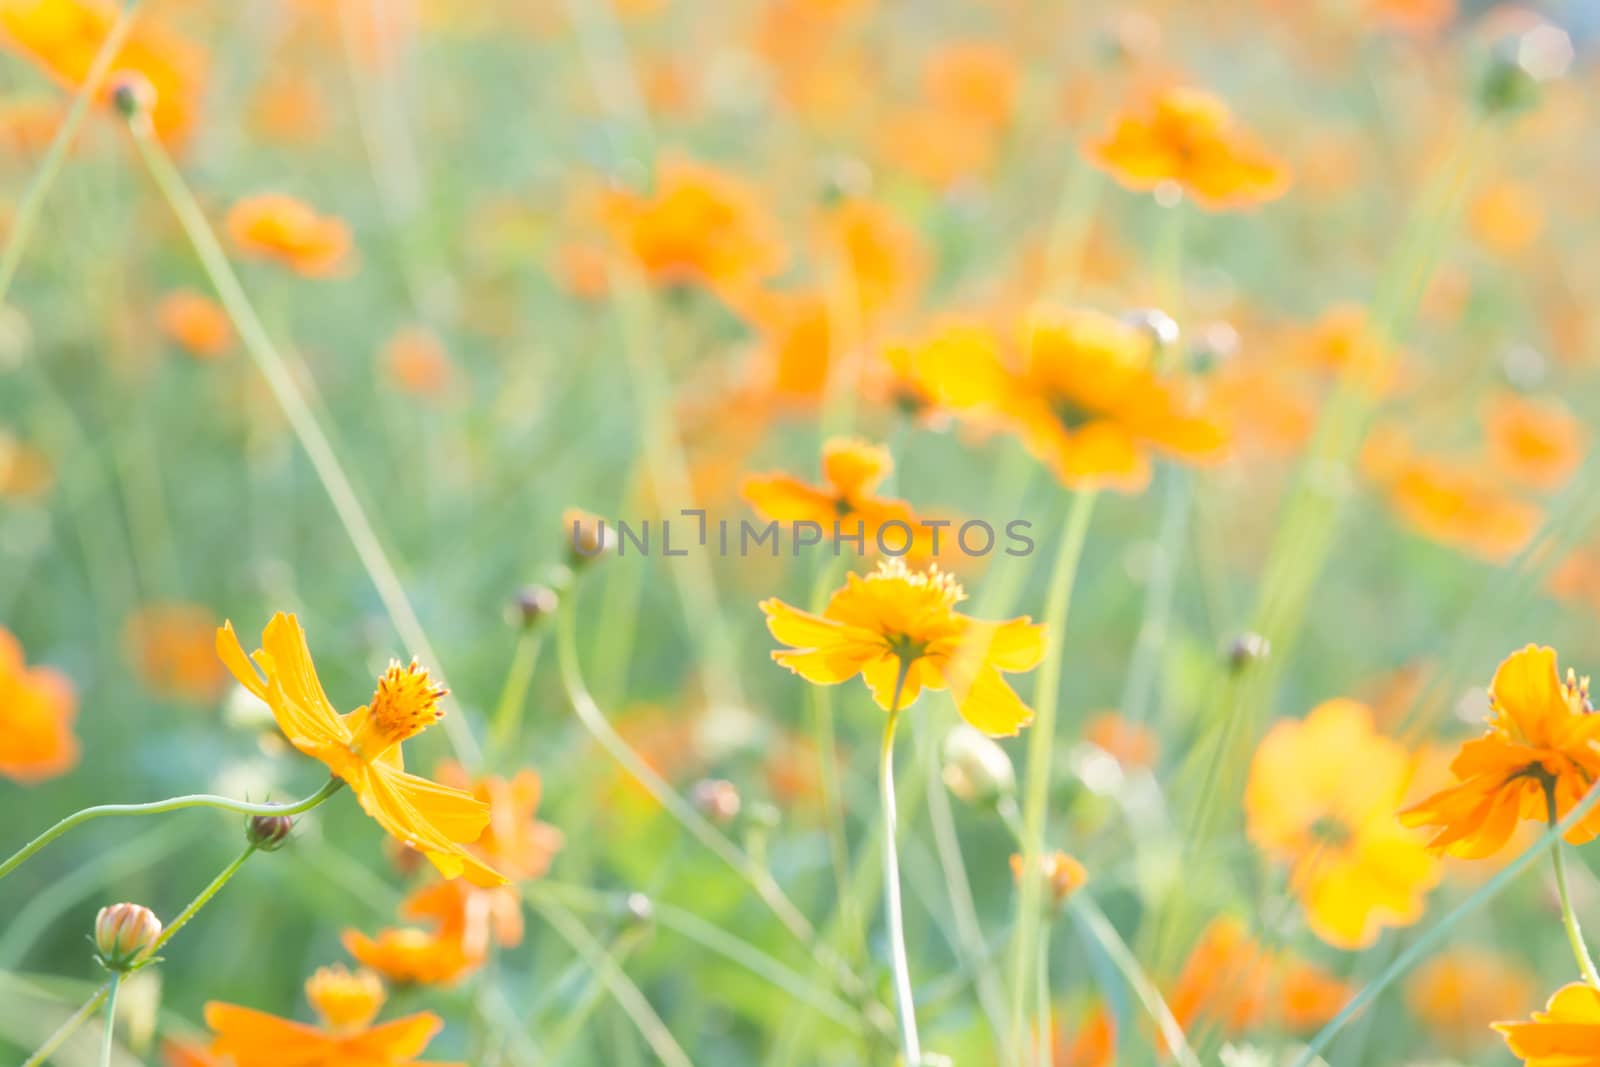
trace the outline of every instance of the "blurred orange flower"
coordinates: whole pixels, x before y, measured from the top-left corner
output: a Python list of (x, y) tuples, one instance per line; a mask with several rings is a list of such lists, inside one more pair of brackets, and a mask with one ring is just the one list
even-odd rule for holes
[(477, 840), (490, 822), (490, 807), (469, 794), (405, 772), (401, 744), (430, 726), (444, 715), (438, 704), (444, 693), (414, 660), (406, 667), (394, 661), (381, 678), (370, 703), (342, 716), (335, 711), (318, 680), (302, 628), (294, 616), (278, 612), (264, 628), (262, 648), (247, 658), (229, 622), (216, 632), (218, 654), (241, 685), (267, 704), (287, 739), (303, 753), (322, 762), (354, 791), (364, 810), (397, 840), (423, 853), (447, 879), (464, 875), (475, 884), (488, 887), (505, 883), (505, 877), (470, 853), (464, 846)]
[(615, 243), (631, 254), (648, 277), (659, 284), (701, 284), (721, 293), (736, 293), (780, 271), (788, 256), (775, 225), (752, 188), (734, 177), (708, 165), (670, 156), (658, 164), (654, 189), (647, 196), (619, 190), (609, 193), (604, 208), (604, 220)]
[(1544, 1011), (1533, 1013), (1530, 1022), (1495, 1022), (1492, 1027), (1502, 1034), (1511, 1052), (1524, 1061), (1527, 1067), (1591, 1067), (1600, 1062), (1600, 990), (1582, 983), (1572, 983), (1557, 991), (1549, 1000)]
[(928, 253), (918, 233), (878, 202), (859, 197), (845, 197), (824, 212), (819, 224), (819, 239), (826, 254), (845, 270), (856, 306), (868, 320), (910, 302), (922, 284), (928, 265)]
[(48, 457), (35, 447), (0, 429), (0, 498), (9, 498), (18, 500), (42, 497), (54, 483), (55, 471)]
[(231, 321), (223, 308), (210, 298), (188, 289), (177, 289), (162, 298), (156, 309), (157, 324), (164, 335), (188, 354), (202, 360), (213, 359), (227, 352), (235, 342)]
[(1368, 19), (1375, 24), (1409, 33), (1422, 35), (1431, 33), (1447, 25), (1456, 14), (1458, 0), (1365, 0), (1365, 12)]
[(1074, 488), (1102, 487), (1137, 493), (1147, 485), (1151, 474), (1150, 451), (1155, 450), (1195, 463), (1219, 458), (1229, 436), (1217, 416), (1187, 395), (1181, 384), (1158, 374), (1152, 339), (1146, 330), (1098, 312), (1080, 310), (1038, 314), (1029, 325), (1021, 359), (1014, 363), (1003, 358), (997, 346), (973, 334), (963, 342), (927, 346), (915, 354), (919, 374), (943, 406), (961, 417), (1013, 430), (1035, 457), (1047, 464), (1064, 484)]
[(216, 618), (210, 610), (201, 605), (181, 602), (159, 602), (143, 605), (125, 621), (123, 635), (128, 657), (146, 687), (157, 696), (210, 704), (220, 696), (229, 676), (215, 653)]
[(1178, 1024), (1192, 1036), (1203, 1027), (1215, 1027), (1227, 1036), (1238, 1036), (1263, 1026), (1281, 1027), (1296, 1033), (1311, 1029), (1330, 1020), (1353, 994), (1354, 989), (1316, 965), (1284, 950), (1270, 950), (1257, 943), (1241, 920), (1225, 915), (1208, 923), (1165, 997)]
[(475, 779), (458, 763), (448, 762), (438, 767), (437, 776), (440, 782), (473, 795), (489, 808), (490, 820), (483, 833), (469, 848), (489, 864), (512, 880), (519, 881), (542, 877), (565, 841), (560, 830), (537, 819), (536, 815), (542, 798), (542, 780), (534, 770), (523, 768), (508, 778), (490, 775)]
[(374, 1021), (386, 998), (381, 981), (371, 972), (350, 973), (342, 967), (321, 968), (306, 984), (307, 998), (321, 1019), (320, 1027), (299, 1023), (254, 1010), (214, 1001), (205, 1006), (205, 1021), (215, 1035), (211, 1049), (216, 1055), (230, 1057), (234, 1067), (348, 1067), (398, 1067), (420, 1063), (417, 1059), (444, 1025), (437, 1015), (425, 1012), (374, 1025)]
[(524, 933), (519, 896), (510, 887), (480, 888), (460, 879), (433, 883), (412, 893), (400, 907), (401, 918), (430, 923), (428, 930), (414, 927), (386, 928), (372, 938), (356, 930), (345, 930), (341, 941), (352, 957), (391, 981), (412, 984), (439, 984), (453, 982), (481, 965), (488, 957), (490, 941), (508, 948), (520, 943)]
[[(1088, 872), (1079, 860), (1065, 852), (1057, 850), (1041, 856), (1040, 864), (1043, 883), (1055, 904), (1059, 905), (1088, 882)], [(1022, 855), (1014, 853), (1010, 857), (1009, 862), (1014, 878), (1020, 882), (1024, 872), (1026, 861)]]
[(1406, 454), (1382, 458), (1370, 453), (1363, 457), (1385, 488), (1392, 508), (1405, 523), (1424, 536), (1491, 562), (1504, 562), (1527, 545), (1542, 520), (1541, 509), (1515, 496), (1477, 462)]
[(1474, 237), (1489, 250), (1503, 257), (1511, 257), (1526, 251), (1538, 238), (1544, 226), (1544, 216), (1538, 191), (1516, 182), (1502, 181), (1491, 185), (1474, 200), (1469, 210), (1468, 221)]
[[(955, 580), (934, 567), (911, 573), (900, 559), (886, 560), (866, 578), (851, 573), (845, 587), (835, 592), (820, 615), (800, 610), (774, 598), (760, 603), (773, 637), (790, 648), (773, 651), (774, 660), (812, 683), (831, 686), (861, 674), (879, 706), (888, 711), (898, 694), (901, 710), (913, 703), (924, 689), (951, 690), (961, 715), (974, 727), (992, 736), (1013, 736), (1032, 719), (1033, 711), (1022, 702), (1001, 675), (1033, 670), (1044, 655), (1044, 628), (1024, 616), (1000, 623), (973, 619), (954, 611), (966, 594)], [(895, 692), (903, 673), (903, 689)]]
[(1004, 46), (983, 41), (963, 41), (943, 45), (929, 56), (923, 67), (923, 89), (926, 100), (948, 120), (966, 122), (984, 127), (1001, 127), (1010, 119), (1016, 95), (1018, 76), (1017, 65)]
[(1526, 1013), (1537, 1000), (1536, 978), (1515, 961), (1500, 953), (1469, 947), (1457, 947), (1443, 951), (1420, 966), (1406, 984), (1406, 1004), (1440, 1047), (1457, 1054), (1467, 1053), (1488, 1036), (1488, 1027), (1493, 1021)]
[(1563, 405), (1554, 399), (1539, 400), (1507, 391), (1496, 394), (1491, 400), (1486, 419), (1489, 455), (1495, 466), (1511, 480), (1539, 490), (1552, 491), (1564, 486), (1583, 462), (1588, 435), (1585, 425)]
[(384, 345), (380, 355), (381, 364), (392, 382), (403, 391), (421, 399), (438, 400), (452, 381), (454, 368), (449, 356), (437, 336), (422, 326), (409, 326), (396, 331)]
[(76, 765), (79, 755), (78, 743), (71, 729), (77, 706), (75, 691), (65, 675), (48, 667), (27, 667), (20, 641), (8, 630), (0, 626), (0, 774), (26, 786), (61, 775)]
[[(117, 17), (117, 5), (86, 0), (0, 0), (0, 32), (12, 48), (36, 61), (52, 78), (73, 89), (82, 85)], [(110, 74), (98, 93), (103, 102), (109, 102), (112, 84), (119, 73), (138, 73), (155, 89), (155, 102), (149, 117), (158, 136), (169, 145), (181, 144), (194, 124), (204, 67), (203, 52), (146, 17), (135, 25), (109, 68)]]
[(1147, 102), (1118, 116), (1109, 135), (1087, 147), (1088, 156), (1126, 187), (1147, 192), (1169, 182), (1178, 186), (1204, 208), (1216, 211), (1246, 207), (1277, 198), (1289, 188), (1290, 176), (1287, 166), (1264, 151), (1251, 136), (1237, 126), (1224, 101), (1198, 89), (1175, 87), (1162, 90)]
[(821, 526), (824, 536), (831, 536), (836, 524), (844, 535), (853, 536), (859, 523), (863, 535), (864, 553), (874, 552), (886, 523), (904, 524), (908, 549), (917, 532), (911, 507), (902, 500), (877, 497), (875, 491), (893, 470), (893, 460), (888, 448), (859, 439), (834, 438), (824, 443), (822, 459), (823, 487), (815, 487), (787, 474), (751, 476), (743, 482), (739, 494), (763, 518), (791, 523), (808, 522)]
[(228, 234), (243, 253), (253, 258), (270, 260), (306, 277), (323, 278), (335, 275), (346, 266), (351, 250), (351, 236), (347, 224), (335, 217), (321, 215), (302, 201), (284, 194), (266, 193), (244, 198), (235, 203), (226, 217)]
[(1303, 721), (1281, 720), (1263, 738), (1252, 761), (1244, 799), (1248, 838), (1271, 858), (1289, 865), (1289, 885), (1304, 907), (1311, 930), (1326, 944), (1354, 950), (1372, 944), (1384, 926), (1407, 926), (1422, 917), (1425, 895), (1439, 879), (1439, 864), (1416, 834), (1404, 827), (1396, 815), (1413, 772), (1413, 761), (1402, 745), (1376, 732), (1370, 708), (1349, 699), (1334, 699), (1317, 706)]
[[(1587, 677), (1580, 680), (1570, 668), (1563, 683), (1554, 649), (1529, 645), (1506, 658), (1499, 666), (1489, 687), (1490, 715), (1486, 734), (1464, 744), (1450, 767), (1456, 783), (1407, 808), (1400, 816), (1407, 825), (1432, 828), (1431, 849), (1457, 857), (1477, 859), (1493, 855), (1507, 844), (1521, 819), (1556, 822), (1577, 804), (1600, 775), (1600, 751), (1594, 747), (1600, 736), (1600, 716), (1595, 715), (1589, 698)], [(1600, 835), (1600, 812), (1595, 812), (1566, 833), (1566, 841), (1580, 845)]]
[(1154, 766), (1159, 755), (1159, 739), (1153, 730), (1139, 723), (1130, 721), (1116, 711), (1104, 711), (1094, 716), (1085, 724), (1083, 732), (1084, 739), (1106, 752), (1126, 767), (1148, 768)]

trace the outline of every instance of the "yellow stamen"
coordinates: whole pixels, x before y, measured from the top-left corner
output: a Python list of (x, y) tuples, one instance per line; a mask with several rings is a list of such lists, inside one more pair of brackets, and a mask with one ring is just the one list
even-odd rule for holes
[(309, 1001), (331, 1032), (348, 1033), (361, 1031), (376, 1017), (387, 997), (381, 981), (373, 972), (362, 970), (352, 974), (342, 964), (318, 969), (306, 985), (306, 993)]
[(435, 685), (427, 673), (414, 658), (409, 665), (403, 666), (395, 660), (380, 678), (352, 747), (367, 758), (374, 758), (425, 729), (444, 716), (437, 703), (448, 691)]

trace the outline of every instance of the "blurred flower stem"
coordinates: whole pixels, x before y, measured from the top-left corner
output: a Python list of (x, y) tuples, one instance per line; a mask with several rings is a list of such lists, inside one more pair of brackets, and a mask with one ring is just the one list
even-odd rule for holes
[[(838, 754), (832, 692), (829, 687), (809, 685), (807, 694), (814, 743), (817, 753), (819, 799), (834, 877), (839, 917), (847, 952), (858, 953), (866, 943), (863, 923), (849, 887), (851, 865)], [(808, 609), (820, 614), (845, 565), (842, 558), (836, 557), (818, 569)]]
[(1044, 853), (1051, 771), (1065, 641), (1064, 637), (1074, 585), (1096, 498), (1093, 491), (1080, 491), (1074, 495), (1049, 582), (1044, 618), (1047, 646), (1038, 672), (1035, 698), (1036, 716), (1028, 732), (1021, 849), (1023, 864), (1018, 893), (1017, 916), (1011, 948), (1012, 1044), (1015, 1049), (1027, 1048), (1027, 988), (1034, 969), (1031, 965), (1041, 915), (1042, 897), (1041, 858)]
[(344, 785), (342, 779), (331, 777), (316, 793), (292, 804), (255, 804), (207, 794), (186, 795), (142, 804), (117, 804), (88, 807), (65, 817), (0, 864), (0, 880), (7, 876), (29, 858), (60, 836), (79, 825), (101, 817), (159, 814), (195, 807), (209, 807), (249, 816), (291, 816), (310, 811), (320, 805)]
[(890, 944), (896, 1003), (900, 1026), (900, 1047), (907, 1067), (920, 1067), (921, 1051), (915, 1016), (915, 1008), (904, 936), (898, 859), (893, 749), (905, 682), (911, 662), (910, 657), (902, 656), (884, 729), (879, 767), (881, 812), (884, 837), (883, 862), (886, 931)]
[(21, 1067), (39, 1067), (48, 1062), (57, 1050), (86, 1022), (105, 1004), (111, 990), (112, 980), (108, 980), (72, 1015), (30, 1056), (24, 1061)]
[(108, 988), (105, 999), (105, 1026), (99, 1061), (101, 1067), (111, 1067), (114, 1047), (115, 1016), (119, 990), (121, 985), (122, 973), (113, 973), (108, 983)]
[(497, 701), (491, 724), (489, 747), (491, 752), (505, 752), (508, 758), (515, 758), (515, 751), (528, 694), (544, 639), (542, 628), (527, 628), (519, 634), (503, 688)]
[[(213, 230), (184, 178), (154, 135), (145, 116), (136, 114), (127, 124), (136, 147), (152, 179), (178, 219), (248, 354), (262, 373), (314, 469), (402, 641), (414, 655), (426, 660), (434, 676), (448, 689), (448, 679), (401, 582), (327, 436), (245, 292)], [(459, 714), (446, 716), (443, 725), (456, 758), (471, 771), (481, 763), (481, 752), (467, 720)]]
[[(1600, 988), (1600, 977), (1586, 943), (1571, 900), (1563, 844), (1562, 840), (1557, 840), (1551, 847), (1554, 872), (1560, 903), (1563, 926), (1577, 966), (1585, 982), (1592, 987)], [(1544, 786), (1548, 810), (1548, 822), (1553, 829), (1559, 824), (1559, 818), (1553, 783), (1547, 781)]]
[(1600, 781), (1589, 788), (1579, 803), (1537, 840), (1437, 923), (1411, 942), (1377, 977), (1362, 986), (1346, 1005), (1313, 1038), (1289, 1067), (1311, 1067), (1328, 1048), (1335, 1036), (1390, 986), (1442, 944), (1456, 925), (1491, 901), (1547, 850), (1558, 845), (1566, 833), (1579, 824), (1600, 801)]
[(68, 151), (78, 135), (115, 59), (132, 29), (141, 0), (123, 0), (116, 17), (84, 75), (64, 120), (53, 137), (12, 218), (4, 247), (0, 252), (0, 305), (5, 302), (45, 201), (60, 171)]

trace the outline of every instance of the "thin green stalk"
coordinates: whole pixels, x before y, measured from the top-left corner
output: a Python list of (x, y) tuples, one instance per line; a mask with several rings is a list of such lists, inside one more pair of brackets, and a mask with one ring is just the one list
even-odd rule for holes
[[(849, 890), (850, 855), (838, 759), (832, 688), (823, 686), (807, 686), (813, 741), (817, 751), (819, 800), (833, 874), (840, 921), (848, 952), (860, 952), (865, 944), (864, 923)], [(836, 558), (818, 572), (808, 607), (814, 613), (820, 613), (844, 566), (842, 558)]]
[(47, 196), (60, 172), (67, 153), (82, 127), (89, 111), (113, 63), (132, 28), (141, 0), (124, 0), (116, 18), (90, 65), (62, 124), (55, 134), (27, 188), (12, 220), (4, 247), (0, 252), (0, 303), (4, 303), (15, 277)]
[[(552, 1063), (559, 1063), (571, 1043), (582, 1033), (590, 1018), (610, 991), (599, 969), (590, 966), (590, 979), (578, 1002), (562, 1014), (561, 1023), (545, 1041), (545, 1058)], [(608, 948), (596, 941), (609, 960), (619, 968), (640, 944), (646, 933), (644, 927), (626, 928), (617, 934)]]
[(1026, 762), (1027, 781), (1023, 809), (1023, 871), (1018, 892), (1017, 921), (1011, 949), (1013, 1046), (1019, 1049), (1026, 1047), (1026, 989), (1031, 974), (1030, 959), (1040, 917), (1042, 894), (1040, 857), (1044, 854), (1048, 802), (1065, 633), (1074, 584), (1096, 497), (1092, 490), (1076, 493), (1058, 551), (1048, 590), (1045, 617), (1047, 647), (1037, 675), (1035, 719), (1031, 727)]
[(1102, 951), (1120, 973), (1146, 1012), (1155, 1023), (1174, 1061), (1182, 1067), (1200, 1067), (1200, 1061), (1188, 1042), (1182, 1027), (1156, 985), (1096, 903), (1082, 891), (1070, 897), (1067, 904), (1069, 912), (1080, 925), (1096, 942)]
[(111, 981), (103, 985), (72, 1015), (30, 1056), (23, 1062), (22, 1067), (42, 1067), (54, 1054), (87, 1020), (93, 1016), (106, 1001), (111, 987)]
[[(1586, 983), (1595, 988), (1600, 988), (1600, 976), (1587, 946), (1570, 896), (1563, 844), (1558, 840), (1551, 848), (1554, 869), (1561, 909), (1563, 926), (1578, 968)], [(1553, 827), (1558, 823), (1558, 817), (1554, 788), (1550, 782), (1545, 782), (1549, 824)]]
[(292, 804), (256, 804), (208, 794), (192, 794), (141, 804), (123, 804), (101, 805), (83, 809), (66, 817), (24, 846), (0, 865), (0, 879), (4, 878), (41, 849), (76, 826), (101, 817), (159, 814), (195, 807), (209, 807), (249, 816), (290, 816), (306, 812), (320, 805), (344, 784), (341, 779), (331, 777), (316, 793)]
[(111, 1067), (114, 1046), (115, 1013), (122, 977), (121, 972), (113, 972), (110, 981), (105, 1006), (105, 1026), (99, 1062), (101, 1067)]
[(1052, 1067), (1053, 1061), (1052, 1039), (1053, 1034), (1051, 998), (1051, 984), (1049, 966), (1051, 924), (1047, 920), (1041, 924), (1037, 949), (1036, 992), (1036, 1025), (1035, 1062), (1041, 1067)]
[[(137, 118), (129, 123), (133, 141), (150, 175), (180, 223), (248, 354), (261, 372), (307, 456), (399, 636), (415, 654), (425, 659), (442, 685), (448, 688), (447, 678), (396, 571), (380, 541), (330, 441), (245, 292), (213, 230), (185, 180), (146, 123)], [(469, 723), (459, 714), (445, 717), (446, 734), (457, 758), (471, 770), (481, 762), (481, 754)]]
[(492, 719), (490, 746), (491, 751), (504, 751), (513, 756), (530, 685), (533, 678), (543, 640), (542, 629), (529, 628), (520, 634), (514, 650), (512, 661)]
[(1378, 977), (1363, 986), (1338, 1014), (1315, 1035), (1290, 1067), (1310, 1067), (1317, 1057), (1325, 1052), (1334, 1037), (1384, 991), (1443, 942), (1458, 923), (1493, 899), (1520, 874), (1537, 860), (1545, 850), (1557, 846), (1563, 836), (1582, 821), (1600, 802), (1600, 783), (1595, 783), (1560, 822), (1548, 829), (1539, 839), (1436, 924), (1410, 944)]
[(201, 909), (213, 899), (257, 850), (257, 846), (252, 842), (221, 872), (162, 930), (138, 965), (142, 967), (153, 961), (160, 949), (188, 924)]
[(902, 655), (890, 708), (887, 715), (880, 757), (880, 803), (884, 840), (883, 858), (887, 933), (889, 937), (896, 1003), (900, 1026), (900, 1047), (907, 1067), (920, 1067), (921, 1053), (904, 934), (896, 836), (896, 802), (893, 765), (893, 748), (904, 685), (912, 659)]

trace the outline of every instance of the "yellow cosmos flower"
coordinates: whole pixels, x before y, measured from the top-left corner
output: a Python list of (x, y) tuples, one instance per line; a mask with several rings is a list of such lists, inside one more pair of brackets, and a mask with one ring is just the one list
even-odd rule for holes
[[(1490, 685), (1490, 718), (1486, 734), (1464, 744), (1450, 767), (1456, 783), (1409, 807), (1400, 817), (1410, 825), (1433, 828), (1430, 846), (1459, 858), (1483, 858), (1497, 853), (1508, 843), (1521, 819), (1555, 822), (1575, 807), (1600, 775), (1600, 753), (1594, 746), (1600, 738), (1600, 715), (1594, 715), (1589, 699), (1587, 678), (1579, 680), (1570, 669), (1564, 683), (1559, 674), (1555, 650), (1530, 645), (1508, 657), (1498, 668)], [(1592, 813), (1567, 833), (1567, 842), (1580, 845), (1600, 835), (1600, 813)]]
[(894, 709), (897, 684), (901, 679), (899, 708), (911, 705), (923, 689), (952, 691), (961, 715), (973, 726), (991, 736), (1013, 736), (1034, 716), (1001, 675), (1034, 669), (1043, 657), (1045, 628), (1025, 616), (1002, 622), (975, 620), (954, 610), (966, 594), (953, 578), (934, 567), (914, 573), (900, 559), (886, 560), (869, 576), (850, 575), (844, 588), (835, 591), (821, 615), (801, 610), (773, 598), (760, 603), (772, 636), (790, 648), (773, 651), (774, 660), (815, 684), (837, 684), (860, 674), (882, 709)]
[(1494, 1023), (1493, 1028), (1503, 1036), (1510, 1051), (1530, 1067), (1596, 1067), (1600, 1062), (1600, 990), (1582, 983), (1572, 983), (1557, 991), (1542, 1012), (1534, 1012), (1530, 1021)]
[(322, 762), (354, 791), (364, 810), (395, 838), (424, 854), (447, 879), (464, 875), (476, 885), (491, 886), (505, 883), (507, 879), (462, 847), (478, 838), (490, 821), (490, 808), (469, 793), (405, 772), (400, 744), (443, 717), (438, 702), (445, 693), (414, 660), (406, 667), (395, 661), (379, 680), (371, 702), (344, 715), (337, 714), (321, 686), (302, 630), (295, 616), (279, 612), (263, 631), (262, 648), (247, 658), (229, 622), (217, 631), (217, 653), (241, 684), (269, 706), (282, 732), (298, 750)]

